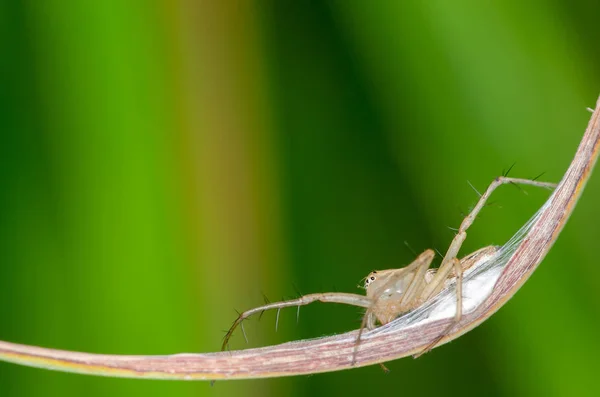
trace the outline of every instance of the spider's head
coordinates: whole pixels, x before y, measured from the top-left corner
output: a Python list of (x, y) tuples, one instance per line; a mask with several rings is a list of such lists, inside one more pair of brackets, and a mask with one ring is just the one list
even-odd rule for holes
[(364, 288), (367, 290), (371, 283), (373, 283), (378, 278), (377, 271), (372, 271), (365, 279), (364, 284)]
[[(372, 271), (364, 280), (364, 287), (367, 297), (379, 300), (395, 299), (397, 297), (402, 295), (408, 286), (406, 282), (410, 282), (412, 278), (407, 279), (406, 276), (399, 273), (399, 269), (389, 269), (387, 270)], [(408, 274), (412, 277), (413, 273)]]

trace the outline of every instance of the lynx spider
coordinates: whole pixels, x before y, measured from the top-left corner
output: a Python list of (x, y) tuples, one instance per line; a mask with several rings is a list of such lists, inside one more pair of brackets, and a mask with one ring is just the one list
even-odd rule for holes
[(439, 293), (455, 279), (457, 303), (453, 322), (416, 357), (430, 350), (443, 339), (462, 318), (462, 277), (464, 272), (485, 256), (492, 254), (499, 249), (495, 246), (487, 246), (472, 253), (459, 260), (457, 255), (467, 235), (466, 231), (472, 224), (494, 190), (504, 184), (528, 185), (550, 189), (555, 188), (557, 184), (526, 179), (506, 177), (508, 172), (502, 176), (495, 178), (470, 212), (463, 220), (438, 269), (429, 269), (435, 254), (431, 249), (425, 250), (410, 264), (402, 268), (374, 271), (365, 278), (364, 285), (366, 296), (351, 293), (331, 292), (308, 294), (295, 299), (271, 303), (242, 312), (234, 322), (226, 334), (222, 346), (222, 350), (226, 349), (230, 338), (237, 326), (241, 326), (246, 342), (247, 338), (241, 322), (252, 315), (277, 308), (277, 319), (281, 308), (307, 305), (314, 302), (339, 303), (366, 308), (356, 341), (352, 362), (354, 363), (360, 340), (365, 328), (372, 330), (378, 324), (385, 325), (399, 316), (415, 309)]

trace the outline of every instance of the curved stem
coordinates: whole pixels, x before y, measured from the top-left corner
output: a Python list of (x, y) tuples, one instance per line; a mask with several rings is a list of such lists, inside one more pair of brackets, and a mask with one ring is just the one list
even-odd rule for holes
[[(208, 380), (276, 377), (334, 371), (351, 368), (357, 330), (339, 335), (318, 339), (297, 341), (269, 347), (229, 352), (198, 354), (180, 354), (165, 356), (134, 356), (90, 354), (49, 349), (0, 341), (0, 360), (31, 366), (63, 371), (115, 377), (193, 380), (198, 379)], [(491, 293), (477, 309), (464, 315), (452, 333), (446, 336), (440, 343), (451, 341), (485, 321), (515, 294), (537, 267), (557, 238), (581, 194), (597, 158), (600, 145), (600, 97), (576, 154), (558, 187), (539, 213), (507, 262)], [(356, 356), (354, 366), (359, 367), (396, 359), (418, 353), (435, 339), (454, 319), (449, 318), (408, 327), (405, 322), (395, 321), (362, 335), (360, 348)]]

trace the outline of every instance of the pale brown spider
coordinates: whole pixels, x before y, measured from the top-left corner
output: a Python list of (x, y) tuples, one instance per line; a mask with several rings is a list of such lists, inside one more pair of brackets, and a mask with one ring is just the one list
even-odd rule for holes
[[(366, 308), (357, 338), (357, 348), (364, 329), (374, 329), (378, 323), (382, 325), (390, 322), (399, 316), (415, 309), (439, 293), (455, 279), (457, 304), (453, 323), (419, 354), (420, 355), (430, 350), (460, 321), (462, 314), (462, 277), (464, 272), (483, 258), (496, 252), (499, 247), (491, 246), (485, 247), (459, 260), (457, 254), (466, 237), (466, 231), (472, 224), (493, 191), (502, 184), (521, 184), (547, 188), (555, 188), (557, 184), (502, 176), (493, 181), (472, 210), (462, 222), (438, 269), (428, 269), (435, 255), (430, 248), (421, 254), (411, 263), (404, 268), (375, 271), (371, 272), (365, 279), (364, 285), (366, 296), (356, 294), (336, 292), (316, 293), (302, 296), (296, 299), (271, 303), (245, 311), (238, 316), (224, 338), (221, 350), (225, 350), (232, 334), (238, 325), (242, 325), (243, 320), (254, 314), (267, 310), (306, 305), (317, 301), (346, 304)], [(356, 354), (356, 348), (352, 360)]]

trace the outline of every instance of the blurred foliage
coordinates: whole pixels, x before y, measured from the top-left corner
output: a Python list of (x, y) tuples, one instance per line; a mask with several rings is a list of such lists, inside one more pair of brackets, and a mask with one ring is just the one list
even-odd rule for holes
[[(89, 352), (135, 354), (216, 351), (236, 312), (262, 303), (262, 292), (272, 300), (295, 295), (295, 286), (303, 293), (333, 290), (353, 292), (360, 278), (375, 268), (401, 267), (428, 246), (444, 251), (462, 217), (477, 198), (467, 181), (481, 190), (505, 168), (516, 162), (512, 175), (558, 181), (571, 160), (599, 91), (598, 3), (539, 0), (533, 2), (311, 1), (248, 0), (179, 2), (101, 1), (5, 1), (0, 6), (1, 78), (0, 82), (0, 340)], [(565, 231), (537, 273), (505, 308), (475, 331), (417, 360), (405, 359), (390, 363), (388, 376), (375, 367), (314, 376), (242, 382), (184, 383), (96, 378), (0, 364), (0, 396), (203, 395), (413, 395), (572, 396), (597, 395), (600, 273), (594, 248), (598, 237), (600, 178), (595, 174)], [(246, 324), (252, 346), (331, 334), (359, 327), (360, 310), (332, 305), (315, 305), (303, 309), (297, 327), (292, 312), (283, 311), (277, 335), (272, 313)], [(509, 186), (499, 191), (471, 230), (462, 254), (489, 244), (505, 242), (543, 202), (548, 192), (526, 189), (528, 196)], [(231, 347), (244, 348), (243, 339), (237, 334)]]

